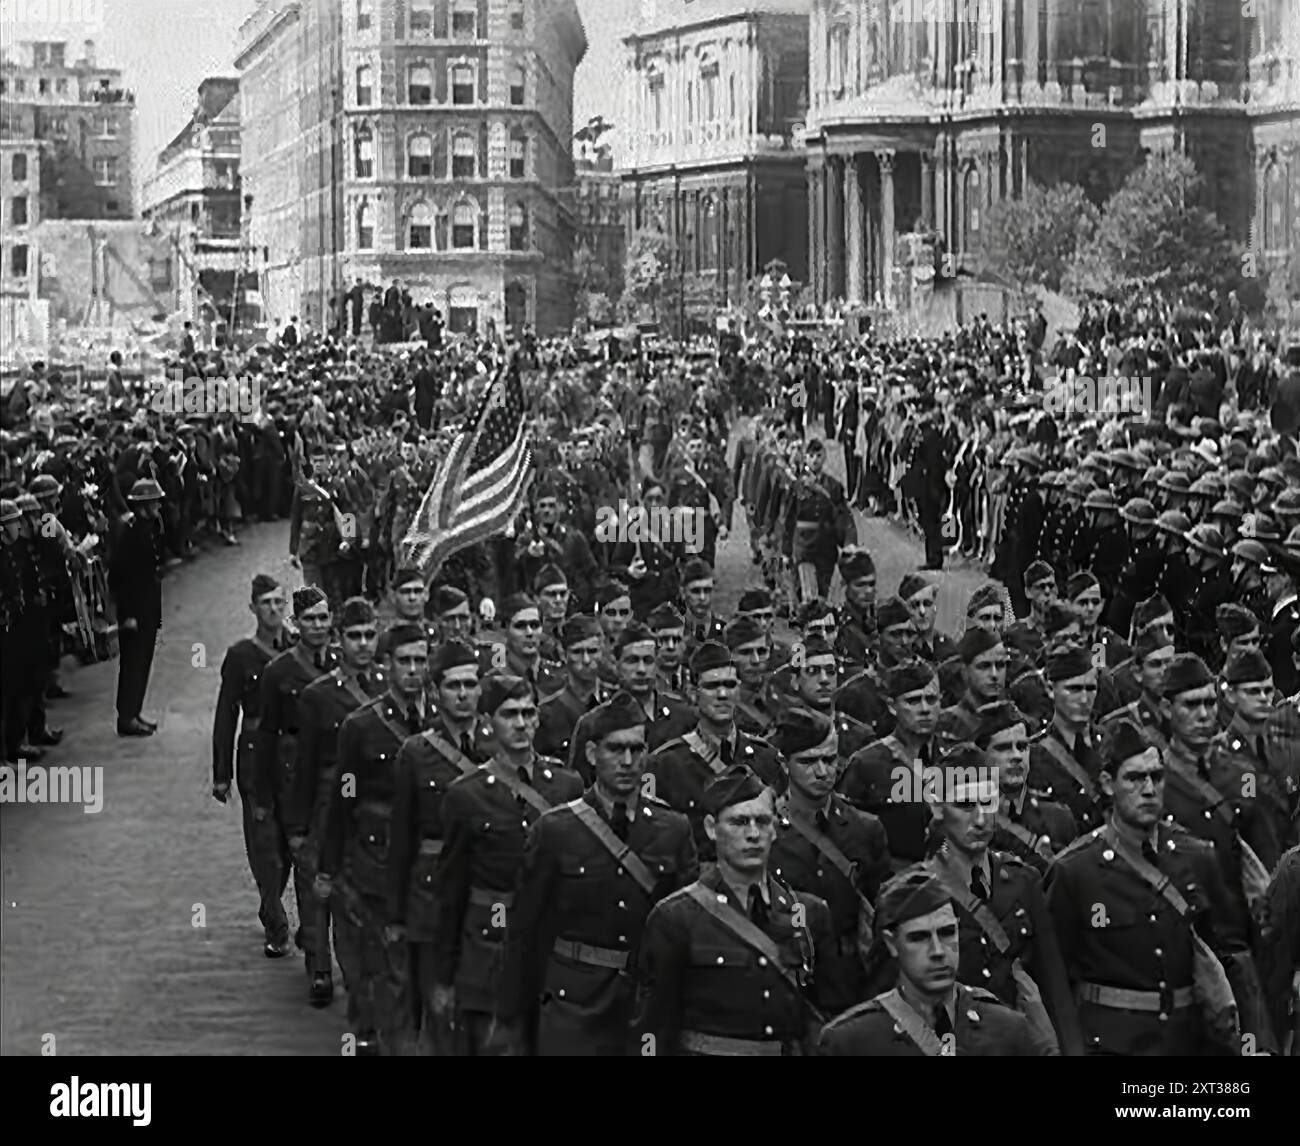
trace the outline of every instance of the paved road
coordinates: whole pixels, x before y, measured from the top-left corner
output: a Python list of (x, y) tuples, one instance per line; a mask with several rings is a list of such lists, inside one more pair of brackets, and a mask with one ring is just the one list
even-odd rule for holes
[[(306, 1005), (302, 958), (265, 960), (253, 885), (243, 856), (238, 805), (218, 806), (210, 797), (210, 713), (224, 649), (249, 630), (248, 589), (251, 574), (264, 570), (298, 584), (284, 556), (287, 525), (280, 523), (247, 527), (241, 548), (217, 549), (173, 572), (164, 586), (165, 619), (146, 711), (160, 720), (159, 734), (147, 740), (122, 739), (113, 735), (115, 662), (65, 672), (73, 698), (52, 705), (52, 720), (69, 734), (47, 763), (102, 766), (104, 803), (98, 815), (76, 806), (11, 804), (0, 807), (0, 1054), (37, 1054), (52, 1035), (56, 1054), (227, 1054), (318, 1055), (339, 1053), (345, 1022), (341, 989), (331, 1009), (315, 1012)], [(920, 559), (917, 542), (882, 521), (860, 522), (861, 536), (876, 556), (883, 595)], [(720, 551), (720, 597), (726, 607), (757, 578), (742, 526)], [(978, 575), (961, 572), (948, 576), (941, 599), (941, 624), (952, 631)]]

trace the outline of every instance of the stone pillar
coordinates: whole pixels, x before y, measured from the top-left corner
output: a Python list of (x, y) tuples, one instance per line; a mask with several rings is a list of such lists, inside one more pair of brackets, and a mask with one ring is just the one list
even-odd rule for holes
[(809, 271), (808, 280), (813, 287), (815, 296), (820, 302), (820, 273), (818, 240), (819, 236), (819, 192), (820, 170), (809, 167), (806, 173), (808, 228), (807, 246)]
[(827, 254), (828, 280), (827, 294), (829, 298), (843, 298), (845, 294), (844, 278), (845, 258), (845, 249), (843, 241), (844, 225), (844, 213), (843, 192), (844, 187), (843, 162), (839, 157), (828, 157), (826, 174), (827, 190), (827, 218), (824, 233)]
[(924, 228), (933, 228), (935, 212), (934, 207), (935, 177), (933, 153), (926, 151), (920, 153), (921, 181), (920, 189), (921, 211), (921, 223)]
[(844, 165), (844, 189), (845, 215), (843, 241), (847, 262), (846, 289), (848, 302), (859, 303), (863, 300), (864, 274), (865, 262), (863, 204), (861, 189), (861, 163), (859, 157), (855, 155), (846, 159)]
[(809, 20), (809, 80), (808, 85), (810, 114), (821, 106), (823, 82), (822, 75), (825, 58), (822, 25), (823, 16), (820, 5), (814, 2)]
[(1061, 87), (1058, 80), (1057, 70), (1059, 21), (1059, 0), (1047, 0), (1046, 74), (1044, 88), (1045, 98), (1052, 102), (1061, 102)]
[(1041, 86), (1038, 73), (1039, 61), (1039, 7), (1038, 0), (1021, 0), (1020, 18), (1023, 31), (1023, 68), (1024, 82), (1023, 89), (1027, 100), (1036, 99), (1041, 93)]
[(881, 204), (880, 209), (881, 231), (881, 269), (882, 295), (887, 306), (892, 304), (892, 271), (895, 264), (894, 183), (894, 171), (895, 153), (891, 151), (877, 152), (881, 178)]
[(762, 100), (761, 50), (756, 28), (751, 36), (748, 57), (748, 67), (753, 97), (749, 111), (750, 123), (749, 134), (752, 138), (758, 134), (760, 126), (760, 109)]

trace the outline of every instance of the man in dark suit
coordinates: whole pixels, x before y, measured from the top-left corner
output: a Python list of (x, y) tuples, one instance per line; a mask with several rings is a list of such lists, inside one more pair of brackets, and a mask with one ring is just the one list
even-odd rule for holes
[(906, 482), (907, 490), (917, 502), (919, 516), (925, 539), (926, 570), (942, 570), (944, 561), (944, 544), (941, 527), (941, 518), (947, 495), (946, 485), (947, 461), (937, 408), (933, 398), (923, 394), (915, 403), (923, 418)]
[(117, 734), (124, 736), (149, 736), (156, 730), (156, 722), (143, 719), (141, 713), (152, 664), (158, 630), (161, 626), (161, 577), (164, 564), (162, 531), (159, 515), (163, 492), (157, 481), (146, 477), (135, 482), (127, 496), (134, 516), (125, 524), (111, 561), (109, 581), (117, 612), (120, 650), (117, 696)]

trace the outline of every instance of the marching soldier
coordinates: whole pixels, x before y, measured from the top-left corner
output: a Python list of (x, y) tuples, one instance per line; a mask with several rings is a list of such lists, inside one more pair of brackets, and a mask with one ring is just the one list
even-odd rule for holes
[(958, 653), (957, 643), (950, 637), (936, 630), (938, 586), (930, 581), (920, 571), (906, 574), (900, 583), (897, 596), (908, 608), (916, 633), (913, 646), (916, 655), (937, 666), (943, 664)]
[(865, 955), (870, 945), (874, 918), (873, 903), (880, 886), (889, 873), (888, 842), (883, 828), (874, 816), (856, 809), (834, 791), (843, 763), (834, 726), (830, 719), (806, 709), (792, 709), (783, 716), (772, 741), (785, 763), (786, 790), (777, 800), (776, 836), (770, 862), (773, 873), (797, 891), (816, 895), (829, 905), (835, 941), (831, 948), (819, 952), (817, 968), (821, 992), (830, 1013), (838, 1013), (864, 1000), (866, 990)]
[(1080, 638), (1085, 645), (1094, 651), (1094, 658), (1099, 668), (1112, 669), (1132, 655), (1132, 650), (1117, 634), (1099, 622), (1104, 603), (1101, 585), (1092, 573), (1080, 572), (1070, 578), (1066, 587), (1066, 601), (1079, 622)]
[(492, 754), (492, 726), (479, 715), (480, 686), (478, 660), (472, 647), (454, 640), (438, 646), (430, 659), (429, 675), (435, 694), (436, 712), (428, 728), (405, 740), (397, 754), (388, 863), (388, 938), (390, 946), (405, 943), (409, 959), (409, 984), (416, 1038), (413, 1049), (424, 1055), (453, 1053), (447, 1037), (449, 1026), (434, 1015), (435, 966), (434, 954), (437, 920), (436, 886), (444, 838), (441, 804), (452, 784), (463, 776), (473, 775)]
[(598, 621), (584, 614), (577, 614), (566, 621), (561, 631), (566, 672), (566, 683), (562, 689), (541, 702), (539, 724), (534, 746), (541, 755), (567, 760), (575, 728), (581, 717), (607, 701), (613, 692), (600, 680), (598, 666), (602, 651), (601, 633)]
[(839, 566), (845, 589), (845, 601), (838, 616), (838, 634), (837, 651), (854, 665), (861, 666), (873, 658), (877, 630), (876, 612), (877, 575), (873, 560), (865, 550), (846, 548), (841, 555)]
[(791, 664), (783, 667), (774, 674), (766, 692), (765, 708), (777, 716), (791, 705), (808, 708), (821, 713), (834, 721), (839, 741), (841, 755), (849, 755), (870, 741), (880, 725), (878, 720), (875, 727), (858, 718), (858, 707), (848, 701), (852, 694), (840, 682), (839, 660), (830, 644), (817, 636), (804, 641), (802, 649), (796, 649)]
[(715, 615), (713, 610), (714, 574), (712, 566), (702, 559), (696, 558), (687, 561), (683, 568), (681, 580), (686, 630), (686, 658), (704, 641), (715, 641), (721, 638), (724, 628), (724, 621)]
[(557, 760), (537, 755), (533, 746), (538, 718), (536, 695), (526, 679), (503, 674), (484, 679), (478, 711), (492, 722), (495, 752), (481, 769), (454, 782), (443, 798), (441, 816), (446, 837), (436, 884), (436, 918), (433, 930), (434, 983), (431, 1006), (437, 1021), (453, 1024), (457, 1055), (494, 1058), (508, 1051), (512, 1033), (495, 1020), (501, 952), (528, 831), (543, 811), (581, 796), (581, 777)]
[(770, 636), (757, 622), (749, 618), (738, 618), (728, 623), (724, 631), (725, 644), (733, 659), (739, 678), (739, 688), (736, 700), (736, 723), (743, 731), (757, 737), (766, 737), (772, 730), (775, 720), (767, 705), (765, 687), (770, 674), (772, 653)]
[(580, 798), (544, 812), (531, 827), (507, 930), (505, 963), (500, 982), (497, 1013), (517, 1052), (542, 1056), (618, 1056), (625, 1053), (633, 1000), (627, 970), (651, 907), (665, 896), (694, 882), (700, 871), (688, 819), (641, 789), (646, 760), (645, 713), (629, 695), (621, 694), (596, 715), (586, 749), (594, 782)]
[(1100, 769), (1100, 758), (1093, 742), (1093, 713), (1096, 701), (1098, 672), (1089, 651), (1078, 645), (1062, 645), (1048, 656), (1047, 676), (1052, 685), (1054, 716), (1045, 735), (1031, 746), (1029, 784), (1033, 792), (1067, 806), (1082, 829), (1089, 830), (1100, 822), (1101, 810), (1097, 779)]
[[(806, 447), (803, 471), (797, 479), (785, 510), (785, 519), (782, 526), (782, 552), (790, 558), (793, 567), (800, 572), (801, 600), (828, 596), (840, 550), (847, 545), (856, 545), (856, 526), (841, 483), (835, 478), (824, 473), (825, 445), (815, 438)], [(804, 577), (801, 569), (806, 563), (812, 567), (815, 586)]]
[(438, 586), (431, 592), (429, 609), (433, 616), (436, 629), (434, 644), (455, 640), (466, 642), (472, 639), (474, 622), (468, 597), (463, 590), (450, 585)]
[(775, 608), (773, 596), (765, 587), (745, 591), (738, 600), (734, 619), (750, 620), (758, 624), (767, 637), (770, 651), (769, 660), (774, 667), (790, 662), (791, 647), (775, 635)]
[(326, 815), (316, 882), (317, 895), (331, 903), (339, 959), (349, 997), (349, 1019), (357, 1038), (356, 1053), (368, 1056), (400, 1053), (409, 1035), (408, 967), (404, 947), (388, 931), (389, 860), (397, 756), (404, 741), (422, 730), (430, 720), (424, 689), (429, 647), (423, 625), (403, 625), (390, 630), (390, 668), (387, 692), (357, 708), (342, 721), (338, 736), (338, 774)]
[(599, 586), (595, 594), (596, 607), (595, 612), (604, 636), (604, 649), (599, 666), (600, 679), (609, 685), (617, 687), (618, 676), (612, 652), (622, 633), (633, 620), (632, 602), (627, 586), (618, 580), (612, 580)]
[(1126, 720), (1139, 726), (1150, 741), (1163, 751), (1167, 750), (1168, 745), (1164, 730), (1163, 687), (1166, 673), (1175, 656), (1174, 646), (1158, 626), (1143, 632), (1135, 642), (1132, 663), (1139, 694), (1135, 700), (1105, 715), (1098, 724), (1103, 733), (1115, 726), (1117, 721)]
[(689, 686), (689, 672), (684, 664), (685, 644), (685, 621), (680, 612), (672, 605), (665, 603), (652, 610), (646, 620), (646, 624), (655, 637), (657, 673), (656, 687), (685, 696)]
[[(700, 879), (658, 903), (650, 913), (635, 957), (636, 1002), (631, 1053), (639, 1055), (754, 1057), (810, 1054), (823, 1018), (815, 953), (833, 946), (830, 912), (824, 901), (792, 890), (770, 873), (769, 863), (777, 816), (772, 790), (749, 770), (738, 764), (713, 780), (706, 791), (705, 831), (718, 859)], [(697, 956), (704, 949), (718, 954), (706, 962)]]
[(869, 1057), (963, 1056), (1026, 1057), (1047, 1053), (1046, 1048), (1035, 1049), (1028, 1020), (983, 988), (959, 983), (959, 923), (949, 890), (925, 868), (917, 868), (896, 876), (882, 889), (877, 906), (876, 933), (898, 967), (898, 986), (839, 1016), (823, 1028), (817, 1049), (820, 1056)]
[(264, 930), (264, 954), (274, 959), (288, 951), (288, 922), (281, 900), (285, 884), (282, 876), (279, 831), (274, 819), (254, 817), (258, 804), (254, 757), (255, 739), (260, 718), (260, 679), (270, 661), (287, 647), (289, 638), (284, 626), (285, 593), (279, 583), (266, 574), (257, 574), (252, 581), (250, 609), (257, 621), (255, 635), (239, 640), (228, 649), (221, 666), (221, 683), (214, 714), (212, 740), (213, 760), (213, 798), (227, 804), (233, 777), (240, 797), (246, 855), (260, 897), (259, 918)]
[(414, 624), (424, 627), (430, 640), (437, 640), (437, 627), (426, 621), (429, 593), (424, 575), (418, 569), (404, 568), (396, 571), (390, 583), (393, 608), (393, 617), (379, 638), (375, 655), (380, 664), (386, 660), (390, 652), (390, 641), (387, 634), (387, 630), (405, 625)]
[(540, 698), (546, 698), (560, 691), (565, 685), (564, 668), (562, 664), (544, 659), (540, 651), (541, 632), (543, 627), (539, 605), (530, 597), (519, 592), (508, 597), (502, 605), (501, 618), (505, 624), (505, 641), (502, 650), (493, 645), (485, 646), (485, 655), (480, 665), (483, 676), (498, 674), (519, 676), (528, 681)]
[[(329, 808), (337, 782), (339, 732), (344, 719), (388, 688), (388, 679), (374, 664), (379, 633), (374, 607), (363, 598), (353, 597), (344, 603), (338, 622), (340, 637), (337, 668), (303, 688), (298, 702), (298, 748), (284, 813), (284, 825), (296, 871), (301, 871), (304, 884), (310, 886), (319, 867), (319, 857)], [(305, 945), (310, 1004), (325, 1007), (333, 998), (328, 905), (313, 897), (308, 902), (309, 914), (300, 918), (304, 933), (312, 937)]]
[(971, 628), (962, 636), (957, 655), (962, 663), (965, 688), (959, 703), (941, 710), (936, 731), (940, 747), (960, 742), (973, 740), (980, 726), (980, 708), (1004, 699), (1006, 694), (1008, 656), (1000, 634), (981, 628)]
[(552, 564), (543, 567), (538, 573), (533, 586), (533, 590), (540, 605), (543, 628), (538, 649), (543, 659), (554, 662), (562, 662), (564, 649), (560, 633), (567, 618), (572, 596), (564, 572), (557, 566)]
[(884, 602), (877, 615), (878, 633), (875, 652), (869, 654), (860, 671), (841, 684), (835, 696), (835, 708), (861, 722), (877, 737), (888, 735), (893, 726), (893, 715), (888, 705), (885, 679), (892, 668), (915, 659), (914, 648), (915, 631), (911, 616), (905, 604), (896, 597)]

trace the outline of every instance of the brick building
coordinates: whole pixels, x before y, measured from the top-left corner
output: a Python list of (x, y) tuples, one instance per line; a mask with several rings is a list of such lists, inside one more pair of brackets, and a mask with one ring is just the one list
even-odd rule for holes
[(1028, 182), (1079, 182), (1099, 204), (1150, 151), (1185, 151), (1205, 176), (1212, 205), (1236, 239), (1254, 244), (1267, 270), (1300, 251), (1300, 6), (1289, 0), (1029, 0), (815, 0), (811, 25), (811, 102), (806, 130), (809, 238), (818, 300), (889, 301), (896, 292), (900, 234), (931, 229), (959, 264), (973, 262), (985, 213), (994, 202), (1020, 194)]
[(358, 279), (380, 287), (400, 279), (417, 302), (432, 301), (455, 329), (534, 325), (543, 332), (567, 329), (573, 319), (572, 258), (574, 224), (570, 203), (573, 75), (586, 50), (586, 37), (573, 0), (264, 0), (241, 29), (240, 55), (244, 191), (253, 196), (249, 229), (269, 313), (283, 321), (295, 312), (312, 323), (330, 322), (330, 300)]

